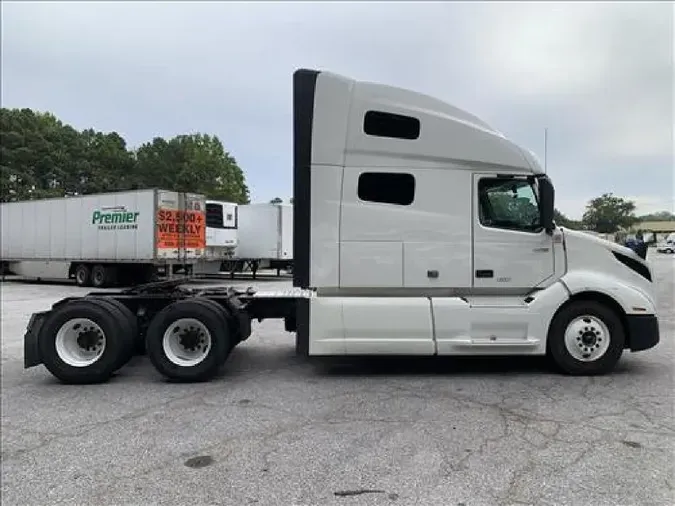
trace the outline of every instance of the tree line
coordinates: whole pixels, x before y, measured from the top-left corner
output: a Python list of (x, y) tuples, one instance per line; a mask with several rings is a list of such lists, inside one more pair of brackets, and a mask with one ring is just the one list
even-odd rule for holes
[(612, 193), (606, 193), (600, 196), (590, 200), (587, 204), (581, 220), (572, 220), (559, 211), (555, 211), (555, 219), (557, 224), (574, 229), (594, 231), (605, 234), (613, 234), (623, 230), (627, 230), (640, 223), (651, 221), (675, 221), (675, 214), (667, 211), (643, 215), (636, 215), (636, 205), (634, 201), (616, 196)]
[(105, 133), (89, 129), (79, 131), (61, 121), (50, 113), (37, 112), (30, 109), (13, 109), (1, 108), (0, 113), (0, 183), (2, 190), (0, 200), (6, 202), (91, 194), (96, 193), (150, 188), (154, 187), (203, 194), (210, 199), (223, 200), (243, 204), (249, 202), (249, 192), (242, 169), (226, 150), (218, 137), (201, 133), (175, 136), (169, 139), (157, 137), (135, 149), (129, 149), (125, 140), (116, 132)]

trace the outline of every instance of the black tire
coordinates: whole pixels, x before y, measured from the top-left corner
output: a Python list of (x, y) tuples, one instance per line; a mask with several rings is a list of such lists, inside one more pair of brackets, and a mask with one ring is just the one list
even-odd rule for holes
[(194, 301), (208, 306), (221, 316), (222, 325), (228, 329), (229, 339), (230, 346), (224, 348), (225, 354), (220, 358), (221, 362), (221, 365), (225, 363), (231, 352), (238, 343), (239, 342), (233, 330), (233, 323), (230, 311), (220, 304), (210, 299), (204, 298), (195, 298)]
[[(198, 382), (210, 380), (217, 374), (222, 364), (222, 359), (227, 356), (231, 347), (231, 338), (228, 326), (223, 324), (224, 315), (211, 305), (198, 300), (184, 299), (175, 302), (162, 309), (152, 320), (148, 328), (146, 336), (146, 345), (147, 353), (153, 365), (159, 373), (171, 380), (183, 382)], [(197, 320), (206, 327), (211, 338), (211, 344), (204, 358), (195, 365), (187, 366), (176, 363), (167, 356), (164, 350), (163, 343), (164, 333), (173, 323), (182, 318), (191, 318)]]
[(123, 352), (120, 357), (120, 360), (115, 370), (116, 371), (128, 363), (135, 353), (139, 336), (139, 330), (137, 318), (125, 305), (113, 298), (93, 297), (87, 297), (84, 299), (109, 307), (117, 317), (123, 330), (121, 334), (122, 340)]
[(82, 287), (86, 287), (90, 286), (91, 280), (91, 271), (88, 265), (84, 264), (79, 264), (76, 268), (74, 273), (75, 277), (76, 284)]
[[(561, 372), (571, 375), (600, 375), (609, 373), (614, 369), (622, 354), (625, 346), (625, 332), (620, 318), (614, 310), (603, 304), (593, 301), (575, 301), (566, 306), (554, 317), (549, 330), (547, 346), (547, 350), (550, 357)], [(606, 346), (602, 339), (609, 339), (609, 345), (604, 353), (596, 359), (586, 361), (578, 359), (571, 354), (566, 343), (565, 335), (569, 325), (577, 319), (584, 316), (593, 317), (577, 324), (584, 327), (574, 333), (574, 343), (571, 347), (578, 347), (578, 353), (592, 358), (592, 354)], [(598, 320), (606, 326), (607, 332), (598, 324)], [(587, 342), (587, 334), (592, 335)]]
[[(54, 376), (64, 383), (75, 384), (88, 384), (101, 383), (107, 381), (119, 366), (126, 351), (127, 343), (126, 339), (127, 329), (121, 324), (120, 313), (113, 306), (101, 303), (99, 300), (84, 299), (68, 303), (53, 310), (43, 324), (38, 337), (38, 345), (43, 364)], [(57, 351), (56, 341), (59, 330), (65, 323), (76, 318), (86, 318), (97, 324), (104, 333), (106, 342), (102, 353), (96, 361), (84, 367), (70, 365), (62, 359)]]
[(115, 276), (114, 267), (97, 264), (92, 268), (91, 275), (91, 283), (93, 287), (98, 288), (104, 288), (109, 286), (113, 284)]

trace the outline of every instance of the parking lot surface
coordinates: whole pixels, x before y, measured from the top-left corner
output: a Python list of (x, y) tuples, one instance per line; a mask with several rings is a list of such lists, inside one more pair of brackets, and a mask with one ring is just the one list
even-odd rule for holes
[[(507, 505), (634, 506), (675, 504), (675, 438), (674, 403), (675, 316), (673, 307), (674, 257), (649, 252), (658, 278), (662, 341), (654, 350), (625, 355), (614, 374), (594, 379), (557, 376), (541, 359), (360, 361), (349, 365), (316, 365), (294, 356), (294, 334), (284, 332), (282, 321), (255, 323), (252, 337), (234, 350), (220, 377), (210, 383), (185, 385), (164, 382), (144, 357), (137, 357), (107, 384), (81, 387), (60, 385), (43, 367), (23, 370), (23, 333), (31, 312), (45, 309), (62, 297), (87, 292), (69, 285), (13, 283), (2, 284), (2, 505), (277, 505)], [(287, 286), (285, 282), (260, 282), (261, 288)]]

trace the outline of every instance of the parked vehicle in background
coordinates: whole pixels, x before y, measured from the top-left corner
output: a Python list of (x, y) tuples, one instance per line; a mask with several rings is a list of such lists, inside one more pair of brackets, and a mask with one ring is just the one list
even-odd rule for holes
[(665, 240), (667, 241), (657, 244), (656, 249), (657, 252), (671, 254), (675, 253), (675, 240)]
[(191, 273), (196, 275), (209, 274), (219, 274), (222, 270), (224, 261), (233, 258), (238, 242), (238, 204), (224, 201), (206, 200), (206, 245), (204, 257), (192, 267)]
[(205, 199), (202, 195), (158, 189), (139, 190), (7, 203), (0, 204), (1, 226), (1, 255), (4, 272), (30, 279), (45, 280), (74, 280), (80, 286), (104, 287), (127, 282), (138, 284), (150, 281), (158, 276), (168, 276), (187, 271), (205, 255)]
[(222, 270), (229, 272), (232, 278), (236, 272), (250, 271), (255, 279), (257, 271), (261, 269), (276, 269), (278, 274), (283, 270), (291, 270), (293, 262), (293, 206), (289, 204), (256, 203), (238, 205), (238, 239), (233, 259), (224, 262)]

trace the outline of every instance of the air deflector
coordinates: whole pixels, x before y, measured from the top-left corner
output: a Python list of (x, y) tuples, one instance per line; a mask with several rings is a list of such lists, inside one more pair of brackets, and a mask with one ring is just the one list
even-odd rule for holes
[(310, 279), (311, 199), (311, 165), (313, 117), (316, 86), (319, 71), (307, 69), (299, 69), (294, 72), (293, 79), (293, 141), (294, 145), (293, 156), (293, 186), (294, 244), (293, 287), (309, 288)]

